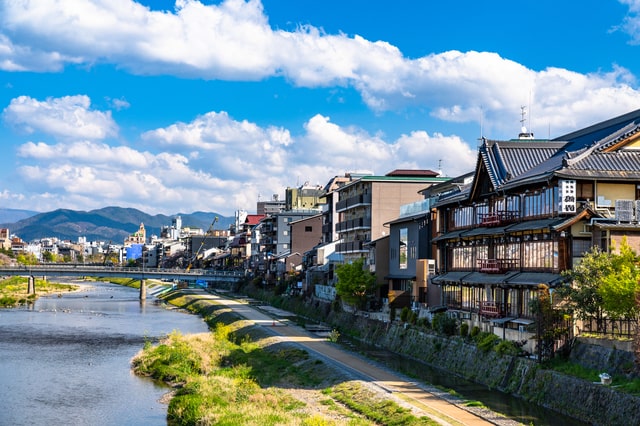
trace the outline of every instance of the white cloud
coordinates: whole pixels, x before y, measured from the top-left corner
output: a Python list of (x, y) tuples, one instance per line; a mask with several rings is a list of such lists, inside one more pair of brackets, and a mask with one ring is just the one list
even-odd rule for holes
[(90, 99), (86, 96), (67, 96), (60, 98), (49, 98), (42, 102), (27, 96), (22, 96), (12, 99), (10, 105), (3, 110), (3, 117), (6, 122), (29, 133), (38, 132), (43, 132), (58, 138), (74, 138), (101, 139), (118, 134), (118, 128), (111, 116), (110, 112), (101, 112), (90, 109)]
[[(428, 108), (434, 117), (452, 122), (479, 122), (484, 114), (485, 126), (497, 133), (491, 137), (506, 137), (515, 133), (505, 116), (517, 115), (520, 105), (529, 105), (537, 123), (560, 133), (574, 129), (572, 122), (580, 117), (581, 125), (590, 124), (590, 117), (602, 117), (603, 106), (608, 107), (607, 116), (620, 114), (636, 108), (640, 100), (640, 92), (631, 85), (636, 82), (627, 71), (612, 64), (612, 71), (583, 74), (556, 68), (534, 70), (491, 52), (444, 52), (413, 59), (403, 56), (399, 49), (383, 41), (371, 42), (359, 36), (326, 34), (318, 28), (307, 25), (290, 32), (271, 28), (260, 1), (227, 0), (218, 5), (206, 5), (194, 0), (179, 0), (174, 11), (154, 11), (130, 0), (58, 2), (54, 0), (17, 0), (0, 5), (0, 69), (49, 71), (71, 63), (110, 63), (140, 74), (170, 74), (183, 77), (232, 80), (257, 80), (280, 75), (295, 85), (311, 87), (339, 85), (355, 87), (370, 108), (377, 111), (395, 110), (413, 106)], [(619, 0), (630, 7), (623, 27), (634, 37), (638, 37), (638, 0)]]
[(620, 29), (628, 34), (631, 38), (631, 44), (640, 44), (640, 0), (618, 0), (623, 4), (629, 6), (629, 12), (620, 25), (615, 29)]
[[(268, 127), (264, 128), (246, 120), (236, 120), (223, 111), (204, 114), (187, 123), (178, 123), (143, 133), (141, 137), (148, 150), (117, 144), (88, 140), (63, 140), (57, 143), (27, 142), (18, 147), (18, 175), (29, 193), (43, 195), (25, 196), (20, 205), (38, 210), (58, 202), (57, 207), (67, 204), (82, 209), (98, 208), (107, 205), (125, 205), (151, 212), (176, 213), (178, 205), (193, 211), (214, 209), (221, 214), (230, 215), (237, 209), (254, 210), (258, 195), (283, 194), (286, 187), (306, 182), (323, 185), (334, 176), (357, 170), (370, 170), (382, 175), (396, 168), (436, 168), (441, 159), (446, 172), (451, 175), (467, 172), (474, 166), (475, 154), (456, 136), (430, 135), (423, 131), (405, 135), (394, 141), (386, 141), (379, 135), (371, 135), (357, 127), (342, 127), (321, 114), (311, 117), (304, 126), (305, 132), (294, 138), (286, 128)], [(65, 103), (50, 98), (48, 105), (66, 110)], [(16, 194), (6, 193), (5, 197), (16, 197)], [(51, 194), (59, 194), (58, 198), (51, 198)]]

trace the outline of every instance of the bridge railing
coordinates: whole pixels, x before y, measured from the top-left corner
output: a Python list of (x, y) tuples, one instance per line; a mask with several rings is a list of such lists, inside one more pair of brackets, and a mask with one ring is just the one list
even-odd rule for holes
[(94, 274), (98, 274), (102, 272), (129, 274), (136, 273), (144, 273), (150, 276), (155, 275), (177, 275), (204, 276), (243, 277), (246, 272), (235, 270), (231, 271), (223, 270), (201, 269), (191, 269), (189, 270), (183, 269), (128, 267), (87, 265), (79, 264), (45, 264), (43, 265), (10, 265), (0, 266), (0, 274), (3, 271), (16, 273), (20, 272), (40, 274), (44, 275), (48, 272), (62, 273), (66, 271), (75, 273), (84, 272), (88, 275)]

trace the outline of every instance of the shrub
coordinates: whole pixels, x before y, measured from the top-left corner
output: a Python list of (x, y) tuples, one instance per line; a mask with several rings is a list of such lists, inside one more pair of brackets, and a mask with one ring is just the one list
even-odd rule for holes
[(417, 319), (417, 325), (423, 327), (427, 329), (429, 329), (431, 328), (431, 324), (428, 319), (429, 318), (423, 317)]
[(478, 336), (482, 336), (478, 341), (477, 347), (481, 350), (487, 352), (492, 349), (497, 343), (500, 338), (494, 334), (490, 333), (482, 333)]
[(449, 336), (453, 336), (455, 334), (457, 326), (456, 320), (447, 316), (446, 314), (442, 313), (438, 313), (433, 317), (433, 321), (432, 326), (434, 330), (441, 334)]
[(521, 352), (521, 348), (517, 346), (517, 344), (512, 341), (506, 340), (502, 340), (495, 346), (494, 350), (499, 354), (504, 355), (518, 356)]
[(470, 335), (471, 338), (475, 338), (480, 332), (480, 328), (478, 326), (474, 326), (471, 330)]
[(460, 335), (465, 338), (468, 336), (469, 330), (469, 324), (465, 322), (462, 322), (460, 326)]
[(400, 315), (400, 320), (403, 322), (407, 322), (410, 312), (409, 308), (405, 306), (405, 307), (402, 308)]

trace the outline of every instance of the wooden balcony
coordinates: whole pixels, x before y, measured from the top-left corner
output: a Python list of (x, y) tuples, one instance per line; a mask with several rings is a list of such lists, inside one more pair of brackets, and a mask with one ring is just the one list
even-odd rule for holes
[(479, 268), (479, 272), (498, 274), (504, 273), (517, 267), (518, 265), (518, 259), (478, 259)]
[(507, 211), (502, 212), (497, 212), (482, 214), (479, 215), (480, 225), (488, 227), (499, 226), (514, 222), (516, 221), (518, 217), (517, 212)]
[(487, 318), (503, 318), (508, 310), (508, 306), (503, 303), (492, 301), (480, 301), (479, 304), (479, 314)]

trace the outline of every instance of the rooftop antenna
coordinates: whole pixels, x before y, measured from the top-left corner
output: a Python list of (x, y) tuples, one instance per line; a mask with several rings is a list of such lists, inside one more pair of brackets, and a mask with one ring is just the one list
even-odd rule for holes
[(478, 139), (478, 148), (481, 146), (484, 140), (483, 130), (484, 114), (484, 110), (482, 106), (480, 108), (481, 115), (480, 118), (480, 136)]
[(438, 175), (441, 176), (443, 175), (442, 170), (442, 159), (439, 159), (438, 162)]
[(521, 131), (518, 136), (519, 139), (533, 139), (534, 137), (533, 133), (532, 132), (528, 132), (525, 124), (527, 120), (526, 117), (526, 106), (521, 106)]

